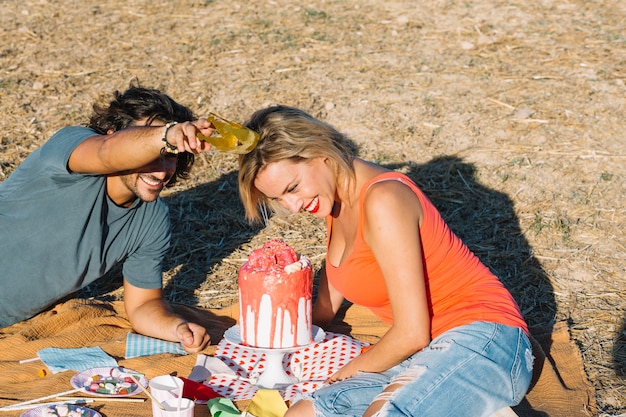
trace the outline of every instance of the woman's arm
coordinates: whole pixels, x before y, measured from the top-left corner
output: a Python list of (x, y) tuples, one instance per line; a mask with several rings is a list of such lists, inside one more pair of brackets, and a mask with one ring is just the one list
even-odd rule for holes
[(313, 310), (312, 319), (313, 324), (317, 325), (324, 328), (332, 321), (345, 298), (329, 284), (324, 267), (320, 272), (320, 282), (318, 288), (318, 293)]
[(373, 347), (356, 358), (331, 377), (331, 381), (345, 379), (360, 371), (379, 372), (390, 368), (426, 346), (430, 341), (430, 318), (424, 277), (423, 258), (419, 232), (419, 227), (423, 213), (418, 198), (409, 187), (398, 181), (384, 181), (371, 186), (366, 196), (364, 207), (364, 238), (371, 249), (384, 276), (394, 319), (393, 325)]

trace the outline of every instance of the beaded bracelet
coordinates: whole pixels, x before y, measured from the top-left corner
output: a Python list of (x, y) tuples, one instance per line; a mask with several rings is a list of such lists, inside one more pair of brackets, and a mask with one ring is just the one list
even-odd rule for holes
[(165, 153), (172, 154), (178, 154), (179, 150), (177, 146), (173, 145), (167, 141), (167, 135), (170, 128), (178, 123), (179, 122), (170, 122), (165, 125), (165, 128), (162, 139), (165, 145), (161, 150), (161, 154)]

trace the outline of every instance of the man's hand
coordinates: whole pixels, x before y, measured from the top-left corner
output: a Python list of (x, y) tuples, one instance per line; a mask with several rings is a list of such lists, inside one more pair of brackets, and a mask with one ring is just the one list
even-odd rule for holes
[(204, 119), (200, 119), (190, 122), (180, 122), (168, 129), (167, 134), (167, 142), (178, 148), (179, 152), (189, 152), (195, 154), (202, 152), (206, 152), (211, 149), (211, 145), (207, 142), (203, 141), (197, 137), (198, 133), (208, 137), (210, 136), (214, 129), (211, 123)]
[(204, 349), (210, 341), (210, 337), (206, 332), (205, 328), (197, 324), (184, 321), (176, 325), (176, 335), (182, 344), (185, 350), (190, 353), (196, 353)]

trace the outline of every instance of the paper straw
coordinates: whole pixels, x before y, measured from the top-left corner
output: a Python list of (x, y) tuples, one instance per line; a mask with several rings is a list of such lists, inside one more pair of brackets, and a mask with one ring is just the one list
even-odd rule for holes
[(41, 359), (38, 357), (33, 357), (35, 358), (24, 359), (19, 361), (19, 364), (22, 364), (37, 361)]
[(184, 381), (180, 380), (181, 381), (181, 385), (178, 396), (177, 411), (178, 414), (180, 414), (181, 405), (183, 396)]
[(83, 391), (83, 389), (81, 388), (71, 390), (67, 391), (46, 396), (26, 401), (20, 403), (7, 406), (0, 408), (0, 411), (14, 410), (18, 409), (15, 407), (20, 407), (25, 405), (34, 403), (61, 396)]
[(140, 382), (136, 379), (134, 375), (130, 374), (128, 374), (129, 378), (136, 384), (137, 384), (140, 388), (152, 401), (156, 402), (157, 406), (162, 410), (165, 410), (165, 408), (161, 403), (161, 402), (156, 399)]
[(145, 402), (145, 398), (137, 398), (115, 397), (99, 397), (95, 399), (90, 397), (58, 397), (55, 399), (62, 400), (73, 400), (78, 401), (82, 400), (92, 402)]
[(9, 409), (5, 409), (2, 411), (8, 411), (27, 410), (35, 408), (47, 406), (49, 407), (59, 405), (68, 404), (77, 405), (81, 405), (94, 402), (94, 399), (80, 399), (82, 400), (70, 401), (62, 401), (48, 402), (18, 406), (17, 405), (13, 408)]

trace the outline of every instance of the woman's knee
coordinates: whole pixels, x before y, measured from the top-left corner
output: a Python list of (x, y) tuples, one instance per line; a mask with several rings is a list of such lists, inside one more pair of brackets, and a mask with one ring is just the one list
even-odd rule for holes
[(285, 414), (285, 417), (315, 417), (315, 412), (311, 400), (300, 400), (295, 403), (289, 408)]

